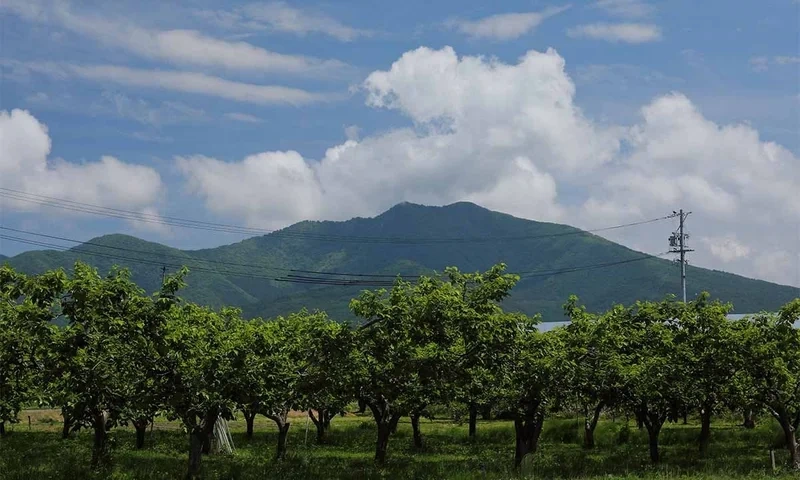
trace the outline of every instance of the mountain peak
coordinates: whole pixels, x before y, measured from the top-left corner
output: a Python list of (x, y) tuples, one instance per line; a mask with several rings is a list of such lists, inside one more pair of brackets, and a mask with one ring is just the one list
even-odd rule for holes
[[(617, 244), (566, 225), (528, 220), (490, 210), (469, 201), (433, 207), (403, 201), (377, 216), (339, 221), (305, 221), (282, 230), (222, 247), (187, 252), (122, 234), (100, 236), (67, 252), (54, 251), (26, 252), (7, 260), (13, 267), (30, 274), (61, 267), (70, 272), (77, 258), (90, 262), (103, 273), (115, 265), (131, 267), (132, 277), (145, 291), (156, 291), (161, 285), (164, 265), (172, 271), (179, 265), (188, 265), (190, 272), (183, 298), (216, 307), (227, 305), (241, 307), (247, 316), (271, 317), (304, 308), (326, 310), (333, 318), (352, 319), (348, 303), (363, 288), (380, 279), (402, 275), (417, 275), (454, 266), (469, 272), (482, 271), (501, 261), (522, 277), (509, 298), (504, 301), (504, 308), (529, 314), (541, 313), (545, 320), (562, 320), (564, 300), (575, 293), (591, 311), (601, 311), (616, 303), (629, 303), (639, 299), (657, 299), (679, 291), (680, 283), (672, 262), (648, 257)], [(795, 297), (797, 289), (690, 266), (691, 296), (704, 290), (725, 301), (731, 301), (739, 312), (773, 310)], [(331, 279), (364, 280), (363, 284), (336, 281)], [(309, 272), (299, 278), (293, 271)]]
[(376, 218), (398, 213), (417, 213), (421, 212), (440, 213), (450, 213), (454, 212), (465, 213), (497, 213), (471, 202), (465, 201), (461, 201), (445, 205), (427, 205), (404, 201), (396, 204), (377, 216)]

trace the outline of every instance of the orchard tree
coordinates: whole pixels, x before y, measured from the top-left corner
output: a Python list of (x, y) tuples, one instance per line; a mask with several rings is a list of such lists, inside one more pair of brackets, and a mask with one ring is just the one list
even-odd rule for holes
[(138, 347), (133, 353), (132, 361), (138, 366), (131, 376), (131, 393), (120, 414), (120, 423), (124, 425), (132, 424), (136, 433), (136, 450), (144, 447), (146, 428), (153, 423), (156, 416), (164, 410), (164, 395), (168, 388), (165, 360), (167, 352), (164, 336), (168, 312), (182, 301), (176, 293), (185, 286), (184, 277), (188, 271), (185, 267), (176, 273), (165, 278), (160, 291), (149, 298), (146, 306), (135, 313), (136, 318), (130, 318), (143, 326), (142, 336), (139, 340)]
[(444, 270), (450, 281), (461, 294), (462, 302), (456, 320), (463, 344), (464, 356), (456, 364), (457, 379), (454, 383), (455, 399), (466, 404), (469, 410), (469, 437), (475, 437), (478, 411), (489, 409), (494, 402), (494, 392), (493, 385), (499, 364), (501, 348), (493, 343), (498, 316), (502, 311), (499, 303), (508, 295), (519, 279), (517, 275), (504, 273), (506, 266), (501, 263), (482, 273), (463, 273), (453, 266)]
[(563, 361), (565, 376), (564, 380), (568, 387), (566, 391), (584, 414), (584, 448), (594, 448), (594, 432), (603, 409), (615, 407), (623, 387), (621, 369), (620, 349), (626, 335), (613, 320), (615, 312), (599, 316), (588, 313), (584, 307), (578, 305), (577, 296), (571, 296), (564, 306), (565, 313), (570, 319), (569, 325), (558, 331), (562, 338), (564, 350)]
[(256, 320), (248, 322), (241, 332), (244, 355), (243, 367), (237, 374), (237, 403), (244, 413), (248, 424), (248, 436), (252, 436), (252, 418), (257, 414), (261, 414), (274, 421), (278, 429), (278, 439), (276, 449), (276, 457), (279, 461), (285, 457), (288, 432), (291, 425), (288, 418), (289, 411), (303, 407), (301, 404), (300, 379), (307, 367), (311, 344), (310, 339), (314, 331), (314, 325), (324, 314), (309, 314), (305, 311), (268, 321)]
[(110, 447), (107, 431), (119, 421), (121, 414), (133, 392), (133, 377), (137, 374), (139, 366), (134, 362), (135, 354), (142, 346), (144, 325), (139, 314), (148, 302), (143, 293), (131, 280), (127, 270), (113, 269), (107, 277), (101, 278), (94, 269), (79, 261), (75, 266), (73, 276), (67, 283), (65, 298), (61, 301), (63, 312), (68, 321), (67, 325), (56, 337), (51, 354), (55, 357), (50, 363), (54, 368), (51, 377), (51, 386), (57, 392), (69, 392), (63, 397), (70, 401), (62, 408), (76, 428), (88, 427), (94, 430), (94, 441), (92, 453), (92, 466), (106, 465), (110, 460)]
[(625, 336), (621, 351), (621, 369), (623, 382), (626, 387), (621, 393), (621, 399), (634, 413), (638, 421), (646, 427), (649, 439), (650, 458), (653, 463), (660, 463), (659, 440), (660, 432), (667, 419), (676, 417), (678, 410), (684, 406), (690, 377), (685, 365), (680, 362), (680, 356), (675, 344), (675, 333), (677, 320), (681, 315), (683, 304), (669, 299), (661, 302), (638, 302), (630, 308), (615, 307), (609, 317), (609, 321), (622, 323), (618, 326)]
[(800, 449), (798, 435), (800, 428), (800, 329), (794, 328), (793, 323), (800, 319), (800, 297), (783, 306), (778, 314), (764, 313), (738, 320), (736, 327), (738, 344), (745, 362), (748, 378), (744, 381), (751, 385), (750, 396), (762, 405), (777, 420), (783, 432), (792, 468), (800, 471)]
[(15, 271), (10, 267), (3, 265), (0, 269), (0, 436), (6, 435), (5, 424), (17, 422), (19, 412), (24, 402), (42, 398), (45, 392), (38, 388), (42, 379), (41, 375), (46, 349), (54, 327), (50, 323), (57, 315), (57, 303), (65, 285), (66, 277), (62, 271), (52, 271), (41, 275), (28, 277)]
[(341, 413), (354, 397), (353, 393), (357, 387), (354, 369), (356, 352), (354, 334), (349, 326), (331, 320), (323, 311), (305, 317), (304, 321), (308, 331), (303, 348), (306, 357), (303, 370), (299, 377), (298, 390), (300, 394), (300, 402), (317, 429), (317, 443), (324, 443), (332, 419), (337, 413)]
[(389, 437), (402, 415), (412, 415), (416, 442), (420, 442), (418, 419), (427, 405), (442, 398), (453, 373), (454, 362), (463, 352), (463, 345), (458, 342), (460, 335), (455, 326), (461, 294), (452, 284), (433, 278), (422, 276), (415, 286), (399, 279), (388, 293), (384, 289), (363, 292), (359, 298), (351, 300), (350, 307), (356, 315), (367, 320), (366, 324), (359, 330), (356, 341), (359, 350), (356, 367), (360, 396), (372, 413), (377, 425), (377, 436), (375, 460), (382, 464), (385, 460)]
[(495, 330), (496, 334), (504, 338), (505, 349), (502, 353), (502, 367), (498, 372), (494, 388), (498, 393), (498, 398), (495, 408), (514, 422), (516, 444), (515, 451), (515, 467), (519, 467), (526, 456), (535, 454), (544, 423), (548, 407), (563, 385), (558, 384), (563, 375), (559, 371), (563, 363), (561, 356), (562, 349), (560, 336), (553, 332), (543, 333), (537, 331), (536, 326), (539, 322), (539, 317), (529, 317), (524, 314), (499, 314), (495, 319), (499, 324)]
[(216, 423), (219, 418), (232, 419), (237, 391), (236, 375), (244, 366), (244, 350), (240, 344), (242, 324), (239, 309), (224, 308), (219, 312), (192, 304), (174, 305), (166, 312), (162, 346), (164, 354), (163, 367), (165, 391), (163, 396), (169, 419), (178, 419), (190, 435), (188, 478), (195, 478), (200, 474), (202, 450), (208, 446)]
[(703, 292), (680, 313), (675, 336), (675, 343), (677, 350), (677, 360), (692, 382), (691, 388), (687, 389), (687, 401), (689, 405), (698, 407), (700, 411), (701, 429), (699, 440), (699, 447), (702, 454), (706, 453), (710, 439), (710, 428), (712, 415), (725, 400), (732, 400), (738, 396), (735, 391), (735, 384), (732, 380), (738, 370), (744, 367), (744, 359), (736, 353), (732, 326), (727, 317), (732, 308), (732, 304), (724, 304), (718, 301), (710, 302), (708, 292)]

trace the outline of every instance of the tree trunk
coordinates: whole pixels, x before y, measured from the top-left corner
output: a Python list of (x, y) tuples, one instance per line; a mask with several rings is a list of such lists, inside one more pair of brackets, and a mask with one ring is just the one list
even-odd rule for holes
[(279, 431), (278, 442), (276, 450), (276, 460), (282, 460), (285, 458), (287, 446), (288, 433), (291, 423), (287, 422), (279, 426)]
[(210, 431), (208, 434), (204, 436), (203, 441), (201, 453), (206, 455), (210, 454), (211, 450), (211, 444), (213, 428), (211, 433)]
[(189, 464), (188, 468), (187, 479), (192, 480), (199, 478), (203, 451), (207, 443), (210, 448), (210, 440), (214, 427), (219, 415), (218, 409), (211, 409), (202, 419), (200, 424), (191, 429), (190, 436)]
[(478, 410), (476, 405), (470, 403), (469, 412), (469, 437), (473, 439), (476, 435), (476, 427)]
[(110, 457), (106, 425), (107, 415), (103, 412), (99, 412), (94, 415), (93, 421), (94, 439), (91, 461), (91, 465), (93, 468), (105, 466), (109, 463)]
[(198, 478), (200, 473), (202, 455), (202, 451), (205, 439), (208, 436), (202, 432), (193, 432), (190, 436), (189, 469), (187, 479), (192, 480)]
[(746, 408), (743, 415), (744, 417), (743, 426), (747, 429), (753, 429), (756, 427), (754, 410), (750, 408)]
[(378, 423), (378, 435), (376, 447), (375, 460), (377, 463), (381, 464), (385, 463), (386, 455), (388, 444), (389, 437), (391, 432), (388, 423)]
[(284, 410), (275, 415), (268, 415), (268, 417), (275, 422), (278, 428), (278, 437), (276, 449), (276, 460), (284, 460), (286, 453), (286, 448), (288, 436), (288, 432), (291, 424), (288, 421), (288, 410)]
[(399, 413), (392, 414), (390, 410), (390, 405), (387, 399), (381, 399), (379, 403), (369, 403), (368, 406), (372, 412), (377, 426), (377, 438), (376, 445), (375, 462), (379, 464), (385, 463), (386, 456), (389, 438), (394, 428), (395, 429), (400, 417)]
[(594, 438), (594, 432), (598, 423), (601, 412), (604, 406), (604, 402), (600, 402), (595, 408), (591, 417), (588, 415), (588, 411), (586, 412), (584, 426), (584, 448), (589, 449), (593, 449), (595, 445)]
[(651, 461), (654, 464), (658, 464), (660, 461), (659, 442), (659, 436), (662, 424), (659, 424), (655, 422), (647, 422), (646, 420), (645, 425), (647, 427), (649, 440), (649, 449)]
[(687, 425), (688, 423), (688, 412), (684, 411), (683, 414), (683, 425)]
[(705, 455), (708, 449), (710, 441), (710, 434), (711, 418), (712, 412), (710, 408), (703, 408), (701, 412), (701, 429), (699, 441), (699, 446), (701, 455)]
[(544, 413), (538, 410), (531, 418), (521, 418), (519, 417), (514, 420), (516, 441), (515, 462), (515, 467), (519, 468), (526, 455), (531, 455), (535, 453), (538, 447), (539, 438), (542, 430), (544, 419)]
[(255, 411), (251, 413), (249, 410), (244, 410), (243, 415), (246, 421), (246, 438), (252, 439), (253, 435), (254, 425), (254, 420), (256, 415)]
[(1, 423), (0, 421), (0, 437), (6, 435), (5, 422), (6, 421), (2, 421)]
[(791, 464), (793, 470), (800, 471), (800, 446), (795, 436), (793, 434), (791, 439), (787, 437), (787, 441), (790, 452)]
[(62, 412), (62, 414), (64, 419), (62, 431), (62, 439), (66, 439), (69, 438), (70, 433), (72, 426), (72, 422), (70, 416)]
[(419, 425), (419, 418), (420, 418), (419, 414), (413, 414), (410, 416), (413, 432), (413, 444), (415, 448), (422, 448), (422, 438)]
[(481, 415), (483, 420), (491, 420), (491, 405), (489, 405), (483, 407)]
[(795, 427), (789, 416), (783, 408), (778, 411), (771, 409), (774, 417), (777, 419), (784, 433), (787, 449), (789, 453), (791, 468), (794, 470), (800, 470), (800, 445), (797, 440)]
[(134, 422), (134, 426), (136, 431), (136, 449), (143, 449), (145, 442), (145, 437), (148, 424), (148, 420), (138, 420)]
[(317, 444), (324, 444), (326, 440), (326, 432), (329, 425), (330, 420), (330, 416), (326, 409), (318, 409), (319, 418), (316, 417), (311, 409), (309, 409), (308, 414), (315, 426), (317, 431)]

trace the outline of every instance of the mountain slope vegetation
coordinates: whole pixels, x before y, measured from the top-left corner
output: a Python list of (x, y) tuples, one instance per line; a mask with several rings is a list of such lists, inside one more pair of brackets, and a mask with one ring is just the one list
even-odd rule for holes
[[(448, 266), (456, 266), (463, 271), (481, 271), (500, 261), (506, 263), (510, 272), (521, 272), (522, 278), (503, 306), (530, 314), (542, 313), (545, 321), (563, 320), (562, 305), (570, 294), (576, 294), (589, 309), (602, 310), (615, 303), (662, 299), (667, 294), (679, 294), (679, 278), (675, 262), (657, 258), (640, 259), (644, 254), (569, 226), (526, 220), (493, 211), (465, 202), (439, 207), (402, 203), (373, 218), (356, 218), (346, 221), (304, 221), (273, 233), (216, 248), (186, 251), (124, 235), (105, 235), (66, 251), (31, 251), (3, 260), (21, 271), (33, 274), (60, 267), (69, 271), (76, 260), (83, 259), (105, 273), (114, 265), (129, 267), (134, 281), (150, 293), (160, 285), (163, 265), (170, 271), (187, 264), (191, 271), (184, 295), (188, 300), (213, 306), (232, 305), (241, 307), (247, 317), (271, 317), (300, 309), (323, 309), (341, 320), (352, 319), (348, 307), (349, 300), (368, 287), (295, 283), (275, 280), (291, 274), (313, 276), (289, 270), (381, 274), (381, 281), (390, 281), (395, 274), (412, 275), (442, 271)], [(737, 314), (775, 309), (798, 295), (796, 288), (690, 266), (688, 296), (706, 290), (714, 297), (733, 302)], [(579, 266), (619, 263), (611, 266), (554, 275), (550, 273)], [(365, 241), (353, 241), (355, 237), (365, 237)]]

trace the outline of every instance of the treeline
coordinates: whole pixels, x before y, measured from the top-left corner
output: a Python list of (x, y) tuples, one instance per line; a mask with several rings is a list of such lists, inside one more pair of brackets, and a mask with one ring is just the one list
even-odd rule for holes
[[(659, 462), (659, 435), (664, 423), (697, 412), (703, 422), (697, 445), (702, 453), (708, 447), (713, 416), (733, 410), (749, 423), (757, 413), (769, 414), (781, 425), (792, 468), (800, 470), (800, 331), (792, 327), (800, 315), (800, 297), (777, 311), (734, 321), (726, 319), (732, 305), (710, 300), (705, 293), (687, 304), (670, 299), (616, 306), (601, 314), (590, 313), (572, 296), (563, 307), (571, 324), (544, 333), (536, 329), (541, 318), (503, 311), (499, 305), (519, 280), (500, 264), (483, 273), (466, 274), (450, 267), (440, 276), (422, 277), (413, 283), (398, 279), (390, 290), (363, 291), (349, 306), (364, 323), (354, 327), (332, 321), (324, 313), (303, 311), (273, 320), (243, 320), (237, 308), (214, 310), (180, 300), (186, 269), (166, 278), (160, 291), (149, 297), (131, 281), (127, 271), (115, 269), (103, 278), (88, 265), (78, 262), (71, 277), (61, 270), (28, 277), (8, 267), (0, 268), (0, 433), (5, 433), (5, 422), (15, 422), (24, 404), (60, 407), (64, 420), (63, 436), (84, 427), (94, 432), (92, 465), (107, 465), (111, 457), (109, 431), (117, 425), (132, 425), (137, 431), (137, 447), (143, 447), (145, 430), (159, 414), (180, 422), (189, 434), (189, 478), (197, 476), (218, 419), (243, 415), (251, 437), (255, 415), (270, 417), (278, 426), (277, 458), (285, 456), (290, 410), (306, 410), (317, 428), (317, 440), (323, 443), (332, 419), (355, 400), (374, 417), (377, 432), (375, 461), (384, 462), (390, 438), (402, 416), (410, 416), (415, 446), (424, 442), (418, 424), (432, 406), (459, 403), (469, 408), (470, 436), (476, 435), (476, 415), (485, 411), (513, 421), (516, 433), (515, 464), (535, 453), (546, 416), (559, 411), (579, 411), (585, 415), (584, 447), (594, 447), (593, 432), (602, 413), (610, 409), (629, 412), (649, 434), (651, 460)], [(65, 320), (66, 327), (54, 326), (55, 319)]]

